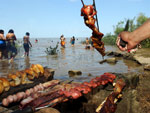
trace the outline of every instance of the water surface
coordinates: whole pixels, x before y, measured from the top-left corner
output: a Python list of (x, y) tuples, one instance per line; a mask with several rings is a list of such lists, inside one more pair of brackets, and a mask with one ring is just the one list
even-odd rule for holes
[[(85, 80), (91, 78), (87, 75), (92, 74), (92, 77), (95, 76), (103, 74), (105, 72), (112, 72), (121, 73), (134, 72), (138, 71), (137, 67), (139, 67), (139, 65), (132, 61), (125, 60), (119, 59), (119, 60), (115, 65), (113, 64), (106, 64), (108, 63), (99, 64), (99, 63), (102, 59), (101, 55), (95, 50), (94, 49), (88, 50), (84, 49), (86, 45), (83, 45), (80, 43), (83, 38), (76, 40), (75, 45), (73, 48), (70, 43), (69, 44), (70, 39), (67, 39), (66, 49), (62, 49), (59, 44), (58, 50), (58, 54), (56, 55), (47, 55), (45, 52), (46, 48), (50, 46), (55, 47), (56, 43), (60, 40), (59, 39), (45, 38), (40, 38), (39, 40), (38, 38), (38, 43), (35, 43), (35, 39), (31, 39), (31, 44), (32, 42), (33, 47), (31, 48), (29, 57), (22, 57), (24, 53), (24, 51), (23, 47), (20, 48), (18, 54), (15, 59), (13, 63), (9, 64), (7, 60), (4, 60), (0, 61), (0, 76), (5, 76), (9, 73), (15, 72), (18, 70), (24, 70), (25, 68), (29, 68), (31, 64), (40, 64), (47, 67), (55, 69), (55, 73), (54, 77), (60, 79), (67, 79), (69, 78), (68, 73), (69, 70), (78, 70), (82, 71), (82, 76), (76, 77), (73, 79), (80, 80)], [(107, 52), (108, 51), (116, 51), (117, 49), (116, 47), (110, 46), (105, 46)], [(105, 56), (106, 59), (109, 56)]]

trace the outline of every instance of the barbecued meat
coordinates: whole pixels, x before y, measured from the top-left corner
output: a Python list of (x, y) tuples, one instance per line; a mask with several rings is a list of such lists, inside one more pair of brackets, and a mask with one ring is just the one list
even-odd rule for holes
[[(102, 103), (96, 110), (97, 113), (114, 113), (117, 107), (116, 103), (117, 101), (121, 96), (120, 95), (122, 94), (120, 94), (122, 91), (125, 85), (125, 82), (121, 79), (117, 80), (117, 81), (115, 85), (114, 90)], [(108, 73), (106, 74), (111, 75), (111, 77), (115, 78), (114, 75), (112, 75)]]
[[(93, 88), (97, 87), (101, 85), (105, 85), (109, 83), (110, 82), (111, 84), (116, 77), (115, 75), (109, 73), (105, 73), (102, 75), (100, 75), (92, 79), (90, 80), (92, 81), (82, 83), (74, 82), (67, 82), (69, 83), (64, 82), (60, 82), (60, 80), (54, 80), (41, 84), (37, 85), (32, 88), (28, 89), (24, 92), (20, 92), (16, 94), (10, 96), (4, 99), (3, 100), (3, 105), (6, 106), (14, 102), (19, 102), (20, 100), (20, 106), (22, 109), (28, 106), (33, 106), (31, 107), (36, 108), (42, 106), (47, 105), (50, 103), (53, 105), (57, 104), (53, 102), (63, 102), (68, 100), (69, 99), (76, 99), (80, 97), (84, 94), (91, 92), (92, 88)], [(120, 90), (118, 87), (122, 88), (122, 83), (120, 79), (120, 81), (116, 83), (121, 85), (116, 85), (115, 91), (118, 93)]]
[(84, 18), (84, 22), (86, 25), (87, 26), (93, 31), (92, 34), (91, 38), (93, 43), (93, 45), (99, 53), (101, 53), (102, 56), (105, 56), (105, 51), (104, 44), (101, 40), (103, 36), (103, 33), (99, 32), (99, 30), (95, 25), (95, 21), (96, 21), (94, 17), (96, 14), (97, 13), (94, 8), (93, 5), (84, 5), (81, 10), (81, 16), (85, 17)]

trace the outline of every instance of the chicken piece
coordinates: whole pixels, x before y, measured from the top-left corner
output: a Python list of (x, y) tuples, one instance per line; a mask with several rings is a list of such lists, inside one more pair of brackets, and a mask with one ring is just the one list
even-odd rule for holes
[(35, 65), (39, 68), (39, 69), (41, 73), (42, 76), (44, 73), (44, 67), (42, 65), (38, 64)]
[(10, 85), (9, 81), (5, 78), (4, 77), (0, 77), (0, 81), (1, 81), (4, 87), (4, 90), (7, 91), (10, 89)]
[(2, 82), (0, 82), (0, 94), (4, 91), (4, 87)]
[(40, 74), (40, 71), (38, 67), (34, 64), (32, 64), (30, 68), (35, 72), (37, 76), (35, 77), (38, 78)]
[(35, 77), (38, 77), (38, 74), (34, 72), (31, 68), (27, 69), (25, 71), (29, 80), (33, 80)]
[(21, 76), (21, 71), (17, 71), (15, 74), (16, 76), (20, 78)]
[(10, 80), (10, 86), (17, 86), (21, 84), (21, 80), (20, 79), (17, 75), (13, 74), (9, 74), (8, 77)]
[(21, 76), (21, 84), (26, 84), (33, 83), (33, 81), (31, 81), (27, 78), (27, 74), (23, 71), (20, 72)]

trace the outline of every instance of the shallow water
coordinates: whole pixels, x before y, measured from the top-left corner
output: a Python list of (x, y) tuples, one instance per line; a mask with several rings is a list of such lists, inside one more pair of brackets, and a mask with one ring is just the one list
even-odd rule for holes
[[(85, 39), (80, 39), (76, 40), (75, 45), (76, 46), (72, 47), (69, 42), (70, 39), (67, 39), (66, 49), (62, 49), (59, 44), (58, 51), (58, 55), (47, 55), (45, 52), (46, 48), (50, 46), (55, 47), (56, 43), (60, 40), (58, 39), (46, 38), (42, 38), (37, 40), (40, 42), (36, 43), (33, 41), (36, 39), (31, 39), (31, 42), (33, 46), (30, 51), (30, 54), (28, 58), (24, 57), (22, 57), (24, 53), (24, 51), (23, 47), (20, 48), (18, 54), (15, 59), (13, 63), (9, 64), (7, 60), (4, 60), (0, 61), (0, 76), (5, 76), (9, 73), (10, 73), (14, 72), (18, 70), (23, 70), (26, 68), (30, 67), (31, 64), (40, 64), (47, 67), (55, 69), (55, 73), (54, 77), (60, 79), (67, 79), (69, 78), (68, 73), (69, 70), (78, 70), (82, 71), (82, 75), (74, 78), (75, 79), (80, 81), (81, 80), (86, 80), (90, 78), (88, 75), (89, 73), (95, 76), (103, 74), (105, 72), (128, 73), (126, 72), (136, 72), (139, 70), (136, 68), (140, 66), (133, 61), (129, 61), (120, 59), (119, 60), (115, 65), (105, 63), (101, 64), (98, 62), (102, 60), (102, 59), (101, 55), (95, 50), (91, 49), (92, 50), (86, 50), (84, 45), (81, 44), (80, 41)], [(112, 46), (105, 46), (106, 50), (106, 51), (117, 50), (117, 48)], [(105, 56), (106, 59), (109, 56)]]

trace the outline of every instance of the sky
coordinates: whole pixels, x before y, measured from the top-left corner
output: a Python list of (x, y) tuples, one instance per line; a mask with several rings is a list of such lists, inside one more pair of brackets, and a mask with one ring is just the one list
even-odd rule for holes
[[(25, 34), (25, 32), (30, 32), (31, 38), (59, 38), (61, 34), (65, 34), (63, 35), (68, 38), (73, 36), (78, 37), (90, 37), (92, 32), (89, 28), (85, 26), (84, 22), (83, 17), (80, 16), (82, 5), (81, 0), (0, 0), (0, 29), (1, 29), (5, 30), (5, 36), (9, 29), (13, 29), (15, 33), (17, 38), (22, 38)], [(109, 33), (114, 31), (113, 26), (115, 26), (119, 21), (127, 19), (132, 19), (137, 16), (141, 13), (145, 14), (145, 16), (150, 17), (150, 0), (95, 0), (100, 31), (105, 34)], [(83, 0), (86, 5), (92, 4), (94, 0)]]

